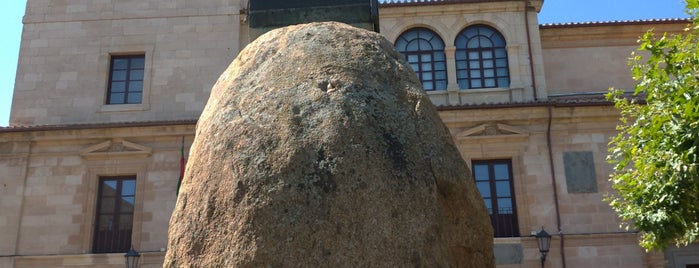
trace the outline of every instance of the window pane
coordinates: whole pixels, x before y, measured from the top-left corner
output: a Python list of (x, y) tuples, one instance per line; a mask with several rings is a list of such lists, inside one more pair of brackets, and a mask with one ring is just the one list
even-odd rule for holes
[(439, 37), (435, 35), (432, 39), (429, 40), (433, 50), (444, 50), (444, 44)]
[(493, 166), (495, 179), (498, 180), (509, 180), (509, 165), (507, 164), (494, 164)]
[(478, 28), (480, 27), (470, 27), (468, 28), (467, 28), (464, 34), (467, 38), (471, 38), (477, 35), (478, 33)]
[(404, 39), (410, 41), (416, 39), (418, 36), (418, 30), (412, 30), (407, 32), (402, 35)]
[(416, 72), (420, 71), (419, 70), (419, 64), (410, 64), (411, 68)]
[(463, 69), (467, 68), (467, 62), (465, 61), (456, 61), (456, 68), (459, 69)]
[(419, 50), (422, 51), (428, 51), (433, 50), (433, 48), (431, 44), (426, 40), (422, 39), (420, 39), (419, 42)]
[(437, 61), (444, 61), (445, 59), (445, 53), (441, 52), (435, 52), (433, 56), (434, 56), (434, 60)]
[(434, 89), (439, 90), (445, 90), (447, 88), (447, 84), (446, 80), (441, 80), (436, 82), (436, 88)]
[(428, 54), (425, 54), (421, 55), (421, 61), (424, 62), (431, 62), (432, 60), (432, 55)]
[(490, 27), (480, 26), (481, 25), (477, 26), (478, 31), (480, 35), (490, 38), (490, 36), (492, 36), (494, 32), (494, 31), (489, 28)]
[(496, 181), (496, 193), (498, 197), (509, 197), (511, 196), (510, 189), (510, 185), (509, 181)]
[(111, 92), (125, 92), (126, 83), (124, 82), (112, 82), (111, 85)]
[(419, 42), (416, 40), (409, 42), (407, 47), (406, 48), (407, 51), (419, 51)]
[(446, 69), (446, 63), (444, 62), (435, 62), (435, 70), (440, 71), (445, 71)]
[(480, 43), (480, 47), (483, 48), (489, 48), (493, 47), (493, 44), (490, 39), (489, 39), (485, 37), (479, 37), (478, 39)]
[(477, 38), (473, 38), (472, 40), (471, 38), (467, 44), (467, 48), (473, 49), (474, 48), (479, 48), (480, 46), (478, 41), (480, 40)]
[(469, 80), (463, 79), (465, 80), (459, 80), (458, 82), (460, 90), (461, 89), (468, 89), (470, 88), (469, 84)]
[(129, 83), (129, 92), (140, 92), (142, 91), (142, 87), (143, 85), (142, 81), (133, 81)]
[(434, 87), (432, 82), (423, 82), (423, 86), (424, 90), (434, 90)]
[(472, 80), (471, 87), (472, 88), (482, 88), (482, 84), (480, 80)]
[(513, 206), (512, 207), (512, 202), (511, 198), (498, 198), (497, 200), (498, 204), (498, 208), (502, 209), (500, 210), (499, 210), (501, 214), (504, 212), (507, 214), (512, 214), (512, 210)]
[(105, 196), (115, 196), (117, 187), (117, 181), (113, 180), (104, 180), (102, 184), (102, 195)]
[(496, 66), (499, 67), (507, 67), (507, 60), (505, 59), (497, 59), (496, 62)]
[(130, 93), (128, 96), (128, 100), (127, 100), (129, 104), (137, 104), (141, 103), (142, 99), (141, 98), (141, 93)]
[(435, 79), (438, 80), (446, 80), (446, 72), (442, 71), (437, 71), (439, 72), (435, 72)]
[(500, 58), (505, 58), (507, 57), (506, 52), (506, 50), (504, 49), (495, 49), (495, 57)]
[(478, 189), (481, 194), (481, 196), (485, 198), (489, 198), (491, 196), (490, 187), (490, 183), (487, 181), (480, 181), (476, 183), (476, 185)]
[(130, 230), (132, 229), (133, 221), (133, 216), (130, 214), (121, 214), (119, 218), (119, 230)]
[(114, 221), (114, 216), (112, 215), (100, 215), (98, 218), (97, 229), (101, 231), (108, 231), (113, 229)]
[(102, 214), (107, 214), (112, 213), (116, 210), (114, 210), (115, 206), (114, 200), (116, 200), (112, 197), (104, 197), (106, 198), (101, 198), (100, 203), (99, 213)]
[(420, 66), (422, 66), (422, 71), (432, 71), (432, 64), (430, 63), (424, 63)]
[(407, 59), (409, 63), (417, 63), (419, 60), (418, 55), (412, 54), (413, 55), (408, 55)]
[(484, 82), (485, 86), (483, 87), (494, 87), (496, 86), (495, 81), (495, 79), (485, 79)]
[(116, 70), (112, 72), (112, 81), (122, 81), (126, 80), (126, 77), (127, 71), (123, 70)]
[(501, 87), (509, 87), (509, 79), (507, 78), (499, 78), (498, 81), (498, 86)]
[(476, 60), (480, 58), (479, 53), (477, 52), (469, 52), (468, 54), (468, 58), (474, 60), (472, 59), (476, 59)]
[(504, 207), (500, 206), (498, 210), (498, 214), (501, 215), (509, 215), (514, 214), (514, 208), (510, 206), (506, 207)]
[(422, 80), (425, 81), (429, 81), (433, 80), (432, 73), (430, 72), (426, 72), (422, 73)]
[(404, 51), (407, 44), (407, 43), (404, 38), (399, 38), (396, 42), (395, 46), (396, 50), (400, 51)]
[(489, 177), (488, 166), (484, 165), (474, 165), (473, 167), (474, 177), (476, 181), (488, 181), (489, 179)]
[(466, 51), (457, 51), (455, 54), (455, 58), (457, 61), (461, 60), (465, 60), (466, 58)]
[(130, 77), (129, 75), (130, 80), (143, 80), (144, 77), (143, 76), (144, 71), (142, 70), (134, 70), (130, 71)]
[(121, 200), (120, 209), (121, 213), (132, 213), (134, 210), (135, 201), (135, 197), (131, 196), (132, 197), (122, 197)]
[(480, 78), (481, 76), (480, 71), (478, 70), (473, 70), (471, 71), (470, 72), (470, 78)]
[(113, 69), (117, 70), (118, 69), (127, 69), (128, 65), (128, 59), (113, 59)]
[(125, 94), (123, 93), (112, 93), (110, 96), (109, 103), (112, 104), (121, 104), (125, 103)]
[(486, 68), (493, 68), (494, 66), (493, 67), (494, 63), (493, 60), (484, 60), (483, 63), (483, 67)]
[(474, 61), (469, 61), (469, 67), (472, 69), (480, 69), (481, 67), (480, 61), (476, 60)]
[(464, 70), (462, 70), (457, 72), (457, 78), (468, 78), (468, 71)]
[(493, 213), (492, 204), (492, 200), (489, 198), (483, 198), (485, 204), (488, 211), (488, 213), (492, 215)]
[(145, 60), (143, 56), (139, 57), (136, 57), (131, 60), (131, 66), (129, 66), (133, 69), (143, 69)]
[(135, 191), (136, 181), (134, 180), (126, 180), (122, 181), (122, 186), (121, 195), (127, 196), (131, 196), (135, 195)]
[(482, 53), (482, 57), (485, 59), (489, 59), (493, 58), (493, 54), (492, 51), (483, 51)]
[(495, 73), (493, 69), (484, 69), (484, 77), (494, 77), (495, 75)]
[(507, 68), (498, 68), (497, 71), (497, 76), (502, 77), (504, 76), (508, 76), (508, 72)]
[(491, 37), (492, 43), (493, 41), (494, 46), (500, 47), (504, 47), (505, 45), (505, 41), (503, 37), (499, 34), (493, 34)]

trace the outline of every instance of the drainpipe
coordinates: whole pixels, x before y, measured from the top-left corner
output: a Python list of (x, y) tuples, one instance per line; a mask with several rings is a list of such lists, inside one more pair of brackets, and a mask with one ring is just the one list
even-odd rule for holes
[(528, 12), (530, 5), (530, 0), (524, 0), (524, 14), (526, 34), (529, 60), (529, 64), (532, 84), (534, 101), (538, 101), (536, 81), (535, 77), (533, 60), (533, 56), (531, 42), (531, 37), (529, 23), (529, 17)]
[(552, 147), (551, 137), (552, 115), (552, 105), (548, 105), (548, 124), (546, 136), (547, 142), (549, 161), (550, 172), (552, 181), (551, 180), (552, 185), (557, 227), (560, 240), (560, 252), (562, 263), (562, 267), (565, 268), (566, 266), (566, 261), (564, 247), (564, 237), (563, 232), (561, 226), (561, 220), (558, 197), (556, 178), (554, 169), (554, 165)]

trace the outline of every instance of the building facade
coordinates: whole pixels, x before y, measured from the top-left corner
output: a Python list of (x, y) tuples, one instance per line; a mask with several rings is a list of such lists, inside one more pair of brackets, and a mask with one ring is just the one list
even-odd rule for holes
[[(208, 98), (210, 89), (239, 51), (250, 41), (245, 1), (239, 0), (136, 0), (68, 1), (28, 0), (9, 128), (0, 128), (0, 242), (0, 267), (123, 267), (125, 253), (131, 245), (141, 253), (141, 267), (161, 267), (165, 252), (168, 222), (174, 207), (182, 159), (193, 139), (196, 122)], [(602, 199), (612, 191), (608, 178), (611, 168), (605, 160), (609, 138), (615, 134), (618, 112), (601, 96), (609, 87), (633, 89), (627, 59), (636, 46), (636, 39), (648, 29), (679, 34), (686, 25), (687, 20), (665, 20), (539, 25), (537, 19), (543, 1), (475, 0), (411, 1), (388, 1), (379, 6), (381, 33), (405, 55), (449, 128), (464, 159), (471, 165), (477, 186), (489, 210), (495, 233), (495, 251), (498, 267), (539, 267), (541, 255), (531, 234), (545, 228), (553, 237), (545, 267), (694, 267), (699, 264), (699, 246), (648, 253), (638, 246), (638, 233), (621, 227), (617, 216)]]

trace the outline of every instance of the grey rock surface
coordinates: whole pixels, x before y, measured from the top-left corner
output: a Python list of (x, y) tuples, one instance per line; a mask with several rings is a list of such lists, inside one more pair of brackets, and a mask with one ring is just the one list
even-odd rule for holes
[(454, 144), (451, 136), (424, 92), (414, 73), (388, 41), (378, 34), (339, 23), (329, 22), (306, 24), (278, 29), (261, 36), (243, 50), (218, 80), (198, 124), (178, 202), (170, 222), (165, 267), (493, 267), (493, 233), (484, 204), (474, 185), (470, 171)]

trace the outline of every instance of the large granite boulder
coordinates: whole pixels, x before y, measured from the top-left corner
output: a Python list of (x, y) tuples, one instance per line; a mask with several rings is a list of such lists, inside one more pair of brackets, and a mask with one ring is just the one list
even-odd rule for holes
[(169, 237), (165, 266), (234, 267), (489, 267), (494, 266), (492, 230), (484, 204), (473, 183), (468, 166), (463, 161), (448, 132), (411, 69), (394, 49), (391, 43), (378, 34), (338, 23), (330, 22), (292, 26), (268, 32), (246, 47), (220, 77), (198, 123), (178, 201), (170, 222)]

